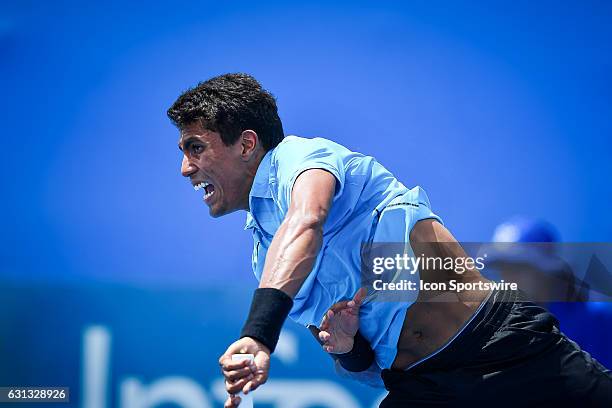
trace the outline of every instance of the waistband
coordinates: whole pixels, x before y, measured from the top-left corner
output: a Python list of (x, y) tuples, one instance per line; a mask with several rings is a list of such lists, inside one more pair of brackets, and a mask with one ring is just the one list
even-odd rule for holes
[(401, 384), (407, 374), (417, 374), (441, 370), (447, 370), (462, 366), (466, 362), (470, 361), (503, 324), (516, 302), (523, 299), (518, 291), (506, 290), (502, 291), (498, 290), (491, 294), (483, 307), (463, 329), (460, 335), (456, 338), (441, 351), (420, 363), (406, 370), (392, 370), (386, 369), (382, 371), (382, 377), (387, 389), (394, 388), (394, 384)]

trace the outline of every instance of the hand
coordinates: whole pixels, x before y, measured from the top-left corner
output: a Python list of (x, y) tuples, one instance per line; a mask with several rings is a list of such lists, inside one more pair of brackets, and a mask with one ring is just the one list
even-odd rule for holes
[[(267, 381), (270, 365), (270, 351), (266, 346), (256, 340), (249, 337), (244, 337), (230, 345), (223, 355), (219, 358), (219, 362), (225, 381), (225, 386), (227, 391), (230, 395), (226, 401), (224, 407), (229, 408), (237, 407), (240, 402), (240, 398), (235, 395), (241, 391), (246, 394), (255, 389), (259, 386)], [(239, 361), (232, 361), (232, 354), (254, 354), (254, 361), (245, 360)]]
[(320, 328), (319, 338), (323, 343), (323, 349), (330, 353), (339, 354), (346, 353), (352, 350), (354, 338), (359, 328), (359, 311), (362, 303), (366, 296), (367, 292), (366, 288), (361, 288), (350, 301), (344, 301), (334, 304), (327, 312), (323, 318)]

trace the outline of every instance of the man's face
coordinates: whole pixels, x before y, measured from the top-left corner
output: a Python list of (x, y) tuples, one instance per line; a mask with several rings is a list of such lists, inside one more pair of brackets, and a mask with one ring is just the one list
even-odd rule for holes
[(181, 172), (184, 177), (189, 177), (192, 184), (197, 191), (202, 193), (204, 202), (209, 206), (209, 212), (211, 216), (218, 217), (240, 209), (248, 209), (248, 197), (253, 178), (249, 176), (243, 155), (243, 146), (240, 140), (233, 145), (227, 146), (222, 142), (219, 133), (204, 129), (198, 121), (181, 129), (179, 147), (183, 153)]

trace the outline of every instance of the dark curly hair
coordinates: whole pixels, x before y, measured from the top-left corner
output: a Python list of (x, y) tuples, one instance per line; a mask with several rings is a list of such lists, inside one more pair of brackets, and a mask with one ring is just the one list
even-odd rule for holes
[(167, 115), (175, 125), (180, 129), (187, 125), (199, 120), (206, 129), (219, 133), (224, 144), (228, 146), (234, 144), (244, 130), (252, 130), (256, 132), (266, 152), (275, 147), (284, 137), (282, 124), (278, 114), (275, 98), (271, 93), (264, 89), (256, 79), (247, 74), (236, 73), (217, 76), (199, 84), (183, 93), (167, 111)]

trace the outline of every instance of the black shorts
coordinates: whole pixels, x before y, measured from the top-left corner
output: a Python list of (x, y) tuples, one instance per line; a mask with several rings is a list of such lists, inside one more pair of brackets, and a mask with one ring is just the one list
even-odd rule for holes
[(612, 373), (559, 331), (558, 320), (545, 309), (520, 297), (519, 293), (511, 291), (493, 293), (485, 305), (457, 338), (439, 353), (406, 371), (383, 370), (382, 377), (389, 394), (381, 403), (380, 408), (426, 406), (482, 406), (497, 407), (552, 406), (587, 406), (612, 407)]

